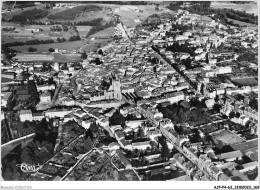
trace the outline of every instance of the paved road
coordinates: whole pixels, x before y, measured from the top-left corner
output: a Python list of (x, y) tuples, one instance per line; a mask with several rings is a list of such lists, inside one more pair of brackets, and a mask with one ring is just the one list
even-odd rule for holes
[(52, 100), (52, 104), (55, 105), (56, 100), (57, 101), (59, 93), (62, 87), (62, 86), (61, 82), (60, 85), (59, 83), (56, 89)]

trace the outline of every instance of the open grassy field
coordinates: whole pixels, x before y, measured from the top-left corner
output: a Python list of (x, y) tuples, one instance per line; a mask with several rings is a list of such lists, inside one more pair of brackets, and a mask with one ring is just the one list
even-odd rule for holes
[(110, 36), (108, 37), (112, 36), (112, 35), (114, 31), (114, 27), (110, 27), (104, 30), (102, 30), (90, 36), (93, 37), (105, 37)]
[(96, 51), (101, 47), (105, 46), (111, 42), (111, 39), (97, 39), (93, 41), (92, 41), (87, 44), (83, 46), (82, 45), (82, 50), (86, 51), (87, 52), (91, 52)]
[(81, 49), (86, 51), (87, 52), (95, 51), (99, 48), (106, 45), (111, 42), (111, 39), (96, 39), (87, 43), (87, 42), (82, 40), (82, 41), (65, 42), (61, 43), (44, 44), (34, 45), (16, 46), (15, 46), (11, 48), (22, 52), (28, 52), (28, 48), (31, 47), (33, 47), (37, 49), (37, 52), (41, 53), (42, 52), (48, 52), (48, 51), (50, 47), (55, 49), (56, 48), (64, 50), (72, 50)]
[(249, 23), (236, 20), (232, 19), (229, 19), (228, 17), (228, 21), (232, 21), (235, 23), (233, 24), (238, 24), (240, 26), (250, 27), (252, 29), (256, 29), (259, 27), (255, 24), (253, 24)]
[(212, 21), (212, 18), (211, 18), (207, 16), (202, 15), (204, 16), (196, 14), (194, 14), (188, 13), (190, 14), (188, 14), (182, 17), (187, 18), (193, 18), (197, 20), (207, 21), (206, 22)]
[[(59, 32), (55, 32), (50, 30), (51, 25), (31, 25), (21, 26), (17, 24), (15, 24), (3, 22), (2, 26), (1, 27), (3, 28), (8, 26), (12, 26), (16, 28), (15, 33), (13, 32), (6, 32), (2, 31), (1, 35), (2, 37), (2, 41), (5, 43), (19, 41), (25, 42), (24, 41), (36, 39), (43, 40), (51, 39), (55, 40), (59, 37), (63, 37), (67, 39), (68, 39), (70, 35), (74, 35), (76, 34), (74, 30), (70, 29), (66, 32), (63, 31)], [(87, 35), (87, 34), (91, 28), (90, 26), (77, 26), (80, 35)], [(30, 31), (34, 29), (42, 29), (42, 31), (33, 33)]]
[(11, 48), (22, 52), (28, 52), (28, 48), (31, 47), (33, 47), (37, 49), (37, 52), (48, 52), (48, 50), (50, 47), (55, 49), (56, 48), (64, 50), (75, 50), (81, 48), (85, 43), (86, 45), (86, 41), (75, 41), (71, 42), (64, 42), (60, 43), (44, 44), (34, 45), (16, 46), (15, 46)]
[(254, 86), (258, 85), (258, 81), (253, 77), (249, 77), (247, 78), (235, 79), (231, 79), (234, 84), (240, 86)]
[(74, 20), (77, 16), (86, 12), (92, 12), (102, 10), (102, 7), (101, 7), (97, 5), (93, 5), (89, 4), (90, 5), (80, 5), (63, 11), (57, 12), (55, 14), (51, 14), (47, 17), (50, 19), (57, 20)]
[(231, 132), (232, 131), (227, 130), (223, 130), (225, 131), (222, 131), (218, 133), (212, 135), (213, 140), (216, 141), (214, 140), (220, 141), (227, 145), (229, 145), (239, 143), (244, 141), (243, 139), (236, 134)]
[(77, 26), (77, 30), (78, 30), (80, 35), (87, 35), (90, 30), (92, 27), (90, 26)]
[(145, 5), (147, 6), (141, 5), (132, 6), (130, 5), (124, 5), (120, 6), (112, 6), (114, 14), (116, 14), (120, 16), (121, 17), (120, 20), (128, 27), (134, 27), (139, 24), (141, 23), (139, 22), (134, 21), (137, 19), (142, 20), (144, 20), (149, 16), (153, 14), (159, 14), (163, 13), (172, 12), (168, 9), (164, 8), (164, 9), (159, 11), (155, 11), (155, 5)]
[(211, 4), (211, 8), (224, 8), (237, 10), (242, 11), (244, 11), (248, 13), (252, 13), (256, 15), (258, 15), (258, 6), (256, 2), (254, 2), (247, 4), (237, 4), (229, 2), (221, 1), (212, 1)]
[(20, 9), (22, 8), (15, 8), (10, 10), (12, 11), (8, 12), (4, 11), (2, 13), (2, 19), (4, 20), (11, 19), (14, 15), (18, 15), (24, 11), (34, 9), (34, 8), (38, 9), (42, 9), (43, 7), (43, 5), (34, 5), (36, 6), (27, 7)]

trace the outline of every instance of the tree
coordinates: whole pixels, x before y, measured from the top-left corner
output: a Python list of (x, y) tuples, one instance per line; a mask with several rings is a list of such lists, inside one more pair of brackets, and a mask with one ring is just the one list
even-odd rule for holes
[(102, 60), (101, 62), (99, 58), (95, 58), (95, 62), (97, 66), (98, 65), (102, 64)]
[(230, 111), (229, 117), (230, 119), (234, 118), (236, 114), (234, 114), (236, 113), (232, 111), (231, 113)]
[(249, 101), (249, 105), (251, 108), (256, 110), (257, 112), (258, 110), (258, 100), (255, 98), (254, 98)]
[(103, 53), (102, 49), (99, 49), (98, 52), (98, 54), (103, 55)]
[(214, 98), (215, 102), (217, 102), (219, 101), (219, 95), (216, 95), (215, 100)]
[(167, 144), (166, 143), (162, 145), (162, 149), (161, 154), (162, 158), (165, 158), (163, 159), (168, 160), (170, 156), (170, 151)]
[(37, 51), (37, 49), (32, 47), (29, 47), (28, 50), (28, 52), (33, 52)]
[(82, 54), (81, 52), (81, 58), (83, 59), (87, 59), (88, 55), (87, 57), (87, 54), (85, 50)]
[(222, 106), (219, 104), (214, 104), (213, 106), (213, 110), (214, 110), (218, 113), (220, 113), (220, 110)]
[(55, 50), (56, 49), (50, 48), (49, 47), (49, 52), (54, 52)]

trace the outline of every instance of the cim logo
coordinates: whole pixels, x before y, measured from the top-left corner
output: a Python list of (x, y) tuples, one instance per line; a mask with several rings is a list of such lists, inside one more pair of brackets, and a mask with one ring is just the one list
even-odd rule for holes
[(34, 172), (34, 173), (38, 171), (39, 170), (41, 165), (37, 164), (39, 165), (28, 164), (24, 163), (20, 164), (15, 165), (21, 169), (21, 171), (29, 173), (27, 172)]

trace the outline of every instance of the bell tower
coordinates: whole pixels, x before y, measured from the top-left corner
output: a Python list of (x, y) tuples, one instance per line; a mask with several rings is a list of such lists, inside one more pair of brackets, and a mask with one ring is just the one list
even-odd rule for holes
[(112, 79), (112, 86), (114, 93), (114, 98), (120, 101), (122, 100), (121, 87), (121, 83), (119, 79)]

